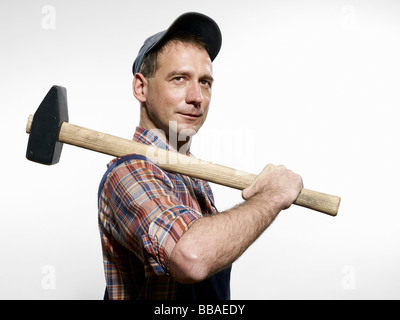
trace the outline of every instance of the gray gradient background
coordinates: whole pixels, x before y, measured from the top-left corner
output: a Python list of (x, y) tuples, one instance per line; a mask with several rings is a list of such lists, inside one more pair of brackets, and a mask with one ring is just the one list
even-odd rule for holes
[[(342, 196), (340, 214), (334, 218), (295, 206), (280, 214), (276, 221), (234, 265), (232, 276), (232, 299), (400, 299), (400, 254), (399, 165), (400, 49), (400, 1), (226, 1), (205, 0), (201, 1), (55, 1), (1, 0), (0, 5), (0, 102), (1, 176), (0, 243), (2, 256), (0, 264), (0, 299), (101, 299), (105, 285), (99, 236), (97, 226), (97, 187), (110, 157), (65, 145), (61, 162), (53, 167), (40, 166), (24, 159), (28, 136), (24, 133), (27, 116), (34, 112), (52, 84), (67, 87), (71, 123), (129, 138), (138, 122), (138, 105), (131, 93), (131, 64), (144, 39), (149, 35), (164, 29), (180, 14), (187, 11), (198, 11), (209, 15), (217, 21), (223, 33), (223, 47), (214, 64), (215, 83), (211, 108), (206, 124), (194, 140), (192, 151), (197, 157), (257, 174), (267, 163), (283, 164), (302, 175), (307, 188)], [(213, 185), (218, 208), (224, 210), (241, 202), (240, 191)], [(46, 29), (47, 11), (41, 12), (46, 4), (55, 8), (55, 29)]]

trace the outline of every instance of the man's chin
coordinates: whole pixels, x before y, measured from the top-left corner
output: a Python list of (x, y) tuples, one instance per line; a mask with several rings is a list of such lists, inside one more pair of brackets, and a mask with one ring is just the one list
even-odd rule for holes
[(184, 140), (186, 136), (187, 137), (191, 137), (195, 135), (199, 130), (201, 126), (200, 125), (196, 125), (184, 123), (179, 123), (171, 121), (169, 127), (170, 133), (175, 133), (179, 140)]

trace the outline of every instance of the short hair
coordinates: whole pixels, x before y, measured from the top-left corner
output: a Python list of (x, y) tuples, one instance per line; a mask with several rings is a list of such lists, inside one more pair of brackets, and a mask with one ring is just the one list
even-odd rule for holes
[(205, 40), (200, 36), (194, 33), (186, 32), (182, 32), (175, 35), (159, 46), (153, 49), (147, 55), (144, 59), (140, 68), (139, 71), (141, 73), (147, 78), (154, 77), (157, 67), (158, 54), (161, 53), (166, 46), (174, 42), (178, 42), (190, 44), (194, 45), (200, 48), (204, 49), (209, 52), (208, 46)]

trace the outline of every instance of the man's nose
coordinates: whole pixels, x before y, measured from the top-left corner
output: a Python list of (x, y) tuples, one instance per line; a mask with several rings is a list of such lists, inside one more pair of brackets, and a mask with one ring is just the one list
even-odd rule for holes
[(196, 106), (197, 108), (203, 101), (203, 97), (200, 85), (198, 82), (193, 82), (189, 84), (188, 88), (186, 101), (188, 104), (192, 104)]

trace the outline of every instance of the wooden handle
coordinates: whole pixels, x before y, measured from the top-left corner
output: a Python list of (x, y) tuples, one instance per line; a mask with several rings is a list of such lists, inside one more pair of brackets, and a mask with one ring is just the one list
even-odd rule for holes
[[(225, 186), (237, 189), (242, 190), (251, 185), (255, 179), (256, 175), (224, 166), (201, 160), (175, 152), (165, 150), (126, 139), (103, 133), (64, 122), (61, 126), (58, 141), (116, 157), (120, 157), (129, 154), (139, 154), (145, 156), (166, 171), (183, 174)], [(339, 197), (318, 192), (306, 189), (302, 189), (294, 204), (301, 206), (334, 216), (337, 214), (340, 202)], [(33, 117), (32, 114), (28, 120), (26, 132), (30, 134), (30, 129)]]

